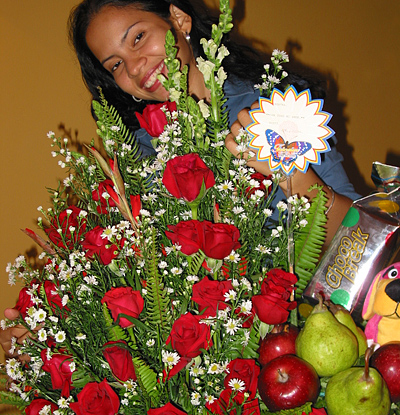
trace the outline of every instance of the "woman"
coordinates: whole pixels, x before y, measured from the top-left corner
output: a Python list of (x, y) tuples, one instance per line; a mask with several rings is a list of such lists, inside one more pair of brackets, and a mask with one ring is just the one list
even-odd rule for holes
[[(127, 126), (134, 131), (139, 128), (134, 111), (142, 111), (147, 103), (168, 100), (168, 93), (157, 78), (160, 73), (168, 76), (164, 62), (165, 54), (164, 45), (166, 32), (171, 29), (175, 36), (178, 49), (177, 56), (183, 65), (189, 66), (188, 85), (190, 94), (198, 99), (208, 100), (210, 96), (200, 72), (196, 66), (196, 58), (201, 56), (200, 39), (210, 37), (211, 21), (197, 15), (189, 0), (85, 0), (72, 11), (70, 21), (70, 37), (75, 49), (81, 66), (83, 78), (94, 99), (98, 99), (98, 87), (101, 87), (106, 99), (116, 108)], [(249, 111), (243, 108), (251, 106), (259, 97), (252, 85), (259, 82), (263, 67), (255, 52), (246, 48), (237, 46), (227, 40), (225, 44), (231, 53), (224, 61), (224, 68), (228, 74), (225, 89), (232, 133), (226, 139), (226, 146), (235, 156), (237, 152), (234, 138), (240, 128), (250, 123)], [(332, 151), (326, 154), (323, 162), (313, 170), (309, 168), (305, 174), (300, 173), (293, 176), (292, 181), (293, 193), (310, 196), (306, 189), (317, 182), (324, 187), (327, 193), (328, 229), (328, 244), (352, 202), (358, 196), (349, 182), (341, 165), (342, 158), (333, 146)], [(0, 343), (7, 352), (10, 348), (12, 336), (17, 337), (20, 343), (26, 334), (24, 329), (16, 327), (0, 333)], [(136, 134), (143, 156), (155, 153), (150, 142), (151, 138), (144, 130), (139, 129)], [(287, 80), (299, 90), (310, 88), (314, 98), (321, 97), (318, 88), (313, 89), (313, 85), (292, 75)], [(265, 175), (271, 174), (267, 164), (252, 159), (247, 163)], [(276, 199), (281, 201), (288, 184), (282, 181)], [(15, 309), (6, 309), (4, 315), (13, 320), (19, 315)]]

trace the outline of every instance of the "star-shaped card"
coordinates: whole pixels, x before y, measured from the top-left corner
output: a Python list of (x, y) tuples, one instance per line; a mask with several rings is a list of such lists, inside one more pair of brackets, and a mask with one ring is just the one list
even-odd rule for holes
[(312, 99), (309, 89), (298, 93), (293, 85), (284, 92), (274, 89), (269, 99), (259, 98), (259, 108), (249, 111), (253, 122), (245, 128), (253, 136), (248, 147), (256, 152), (257, 161), (268, 161), (272, 171), (282, 169), (288, 176), (295, 168), (305, 173), (309, 163), (320, 164), (321, 160), (320, 154), (329, 151), (330, 147), (327, 141), (335, 132), (327, 125), (332, 115), (322, 110), (323, 99)]

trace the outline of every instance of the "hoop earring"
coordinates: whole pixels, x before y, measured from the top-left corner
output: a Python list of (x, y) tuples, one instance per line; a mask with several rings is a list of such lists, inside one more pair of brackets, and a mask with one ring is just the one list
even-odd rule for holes
[(190, 41), (191, 38), (189, 33), (187, 32), (186, 31), (185, 37), (187, 42), (191, 42)]
[(132, 97), (134, 101), (139, 103), (140, 102), (143, 100), (140, 98), (138, 98), (133, 95), (132, 96)]

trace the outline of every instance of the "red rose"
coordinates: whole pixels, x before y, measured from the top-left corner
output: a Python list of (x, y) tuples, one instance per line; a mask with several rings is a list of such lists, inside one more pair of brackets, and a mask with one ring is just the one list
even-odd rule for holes
[(132, 359), (132, 356), (127, 349), (127, 344), (123, 341), (117, 341), (115, 342), (107, 342), (104, 346), (103, 354), (105, 358), (109, 364), (112, 372), (115, 377), (119, 380), (124, 382), (129, 379), (136, 380), (136, 376), (134, 366)]
[[(82, 247), (87, 250), (86, 257), (92, 259), (96, 254), (103, 265), (107, 265), (111, 263), (112, 260), (118, 256), (119, 251), (119, 247), (108, 240), (108, 239), (101, 236), (104, 232), (104, 228), (97, 226), (86, 233), (84, 238), (81, 242)], [(120, 240), (122, 246), (123, 244), (124, 240)]]
[(203, 230), (202, 223), (196, 220), (191, 220), (187, 221), (182, 221), (175, 225), (168, 225), (169, 231), (165, 232), (166, 236), (170, 239), (173, 244), (179, 244), (181, 247), (181, 252), (187, 255), (191, 255), (197, 252), (202, 248), (202, 244)]
[(105, 378), (101, 383), (93, 382), (86, 384), (82, 390), (77, 396), (78, 402), (70, 403), (70, 408), (78, 415), (114, 415), (118, 413), (120, 402), (118, 396), (107, 382)]
[(142, 114), (135, 112), (135, 114), (139, 122), (140, 126), (146, 130), (150, 136), (154, 137), (158, 137), (164, 130), (165, 125), (168, 123), (165, 111), (162, 110), (163, 107), (167, 109), (170, 113), (176, 110), (176, 103), (167, 101), (167, 102), (155, 104), (150, 104), (146, 106)]
[(204, 236), (202, 250), (207, 257), (217, 259), (223, 259), (229, 255), (234, 250), (240, 249), (241, 245), (238, 240), (240, 236), (239, 230), (233, 225), (222, 223), (214, 223), (206, 221), (203, 222)]
[(230, 389), (229, 381), (233, 379), (237, 379), (242, 380), (245, 384), (245, 392), (249, 393), (250, 399), (254, 399), (256, 394), (257, 390), (258, 377), (260, 372), (260, 368), (253, 359), (246, 359), (236, 358), (229, 363), (227, 367), (227, 374), (224, 380), (224, 385), (226, 389)]
[[(45, 230), (50, 240), (58, 247), (73, 250), (75, 243), (79, 242), (81, 235), (86, 231), (86, 219), (79, 216), (82, 210), (74, 206), (70, 206), (57, 216), (53, 218), (49, 228)], [(61, 233), (57, 232), (61, 229)]]
[[(114, 185), (111, 179), (107, 179), (101, 182), (100, 181), (98, 188), (92, 192), (92, 199), (101, 203), (96, 208), (98, 213), (103, 214), (108, 214), (108, 207), (115, 207), (116, 205), (114, 201), (113, 196), (115, 198), (116, 195), (114, 189), (113, 190)], [(113, 197), (106, 198), (102, 194), (106, 193)]]
[(58, 409), (57, 405), (45, 399), (39, 398), (40, 399), (35, 399), (31, 402), (29, 406), (25, 408), (25, 414), (28, 415), (39, 415), (42, 409), (46, 406), (50, 406), (51, 410), (51, 414), (52, 413)]
[(62, 304), (62, 299), (59, 294), (57, 290), (57, 287), (52, 281), (46, 280), (43, 285), (47, 300), (53, 312), (57, 314), (62, 310), (64, 312), (60, 313), (65, 317), (67, 313), (65, 313), (70, 311), (70, 309)]
[(43, 349), (41, 352), (41, 357), (44, 363), (42, 367), (43, 371), (50, 373), (52, 385), (53, 389), (61, 389), (61, 396), (65, 397), (69, 397), (70, 393), (70, 389), (72, 380), (72, 372), (70, 366), (72, 360), (71, 356), (59, 354), (53, 354), (50, 359), (47, 359), (47, 350)]
[(170, 403), (168, 403), (162, 407), (153, 409), (149, 409), (147, 412), (148, 415), (187, 415), (186, 412), (181, 411)]
[(267, 281), (271, 281), (277, 285), (284, 286), (282, 287), (288, 288), (293, 286), (297, 281), (297, 277), (293, 274), (289, 272), (287, 272), (281, 269), (275, 268), (267, 272)]
[(18, 300), (14, 308), (19, 311), (23, 318), (25, 318), (27, 314), (28, 309), (36, 304), (32, 301), (32, 297), (29, 293), (29, 291), (33, 288), (29, 287), (23, 287), (20, 291)]
[[(118, 288), (113, 288), (105, 294), (101, 301), (102, 304), (106, 303), (108, 308), (111, 312), (114, 321), (118, 321), (119, 315), (124, 314), (133, 318), (137, 318), (142, 311), (144, 306), (144, 301), (139, 291), (135, 291), (130, 287), (116, 287)], [(118, 324), (123, 328), (133, 325), (126, 317), (121, 317)]]
[(243, 393), (232, 394), (234, 392), (230, 389), (224, 389), (221, 393), (218, 399), (213, 402), (212, 404), (206, 403), (206, 408), (212, 412), (210, 413), (221, 415), (227, 415), (225, 414), (236, 415), (237, 413), (236, 407), (241, 407), (240, 415), (260, 415), (260, 411), (258, 399), (250, 400), (252, 401), (247, 400), (243, 406), (244, 398)]
[(268, 324), (274, 325), (286, 322), (289, 315), (289, 311), (295, 309), (298, 303), (289, 300), (294, 289), (294, 285), (297, 281), (296, 275), (280, 270), (272, 270), (267, 273), (267, 277), (263, 282), (261, 288), (261, 294), (252, 297), (253, 307), (260, 320)]
[(185, 200), (192, 203), (199, 195), (202, 189), (204, 183), (204, 187), (203, 191), (215, 185), (214, 174), (206, 165), (200, 157), (195, 153), (191, 153), (185, 155), (176, 157), (168, 161), (163, 175), (162, 182), (170, 193), (175, 197), (179, 199), (183, 198)]
[(234, 288), (230, 280), (222, 281), (208, 279), (208, 277), (204, 277), (202, 280), (192, 286), (192, 301), (198, 304), (199, 311), (202, 312), (202, 317), (210, 316), (215, 317), (218, 310), (221, 310), (229, 307), (225, 300), (224, 295)]
[(178, 318), (173, 324), (170, 334), (165, 344), (171, 343), (172, 348), (177, 351), (180, 356), (189, 358), (193, 358), (201, 354), (201, 349), (208, 349), (212, 344), (210, 326), (199, 322), (200, 318), (189, 313), (187, 313)]

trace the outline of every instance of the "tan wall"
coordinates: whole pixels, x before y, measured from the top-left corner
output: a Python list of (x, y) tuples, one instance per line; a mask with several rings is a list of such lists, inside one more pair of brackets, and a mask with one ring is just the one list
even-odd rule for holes
[[(281, 0), (277, 2), (266, 0), (237, 0), (231, 2), (240, 33), (259, 42), (267, 51), (276, 48), (290, 51), (289, 45), (298, 45), (291, 51), (291, 58), (322, 73), (330, 79), (330, 96), (325, 108), (335, 114), (330, 125), (338, 132), (340, 147), (346, 158), (345, 166), (359, 192), (366, 194), (372, 186), (370, 178), (371, 163), (376, 160), (400, 165), (400, 149), (398, 128), (400, 84), (398, 75), (400, 34), (400, 2), (396, 0), (319, 0)], [(79, 142), (89, 142), (95, 134), (95, 127), (89, 112), (89, 98), (80, 79), (80, 73), (66, 39), (66, 22), (70, 9), (78, 0), (0, 0), (0, 68), (1, 90), (0, 131), (2, 154), (0, 166), (1, 195), (0, 309), (15, 304), (18, 288), (7, 286), (6, 264), (22, 253), (34, 254), (34, 245), (19, 229), (28, 227), (36, 230), (37, 206), (48, 207), (48, 195), (45, 187), (53, 187), (67, 175), (50, 155), (51, 147), (46, 135), (49, 130), (65, 135), (58, 127), (61, 123), (74, 134), (77, 130)], [(218, 5), (218, 0), (207, 0), (210, 6)]]

